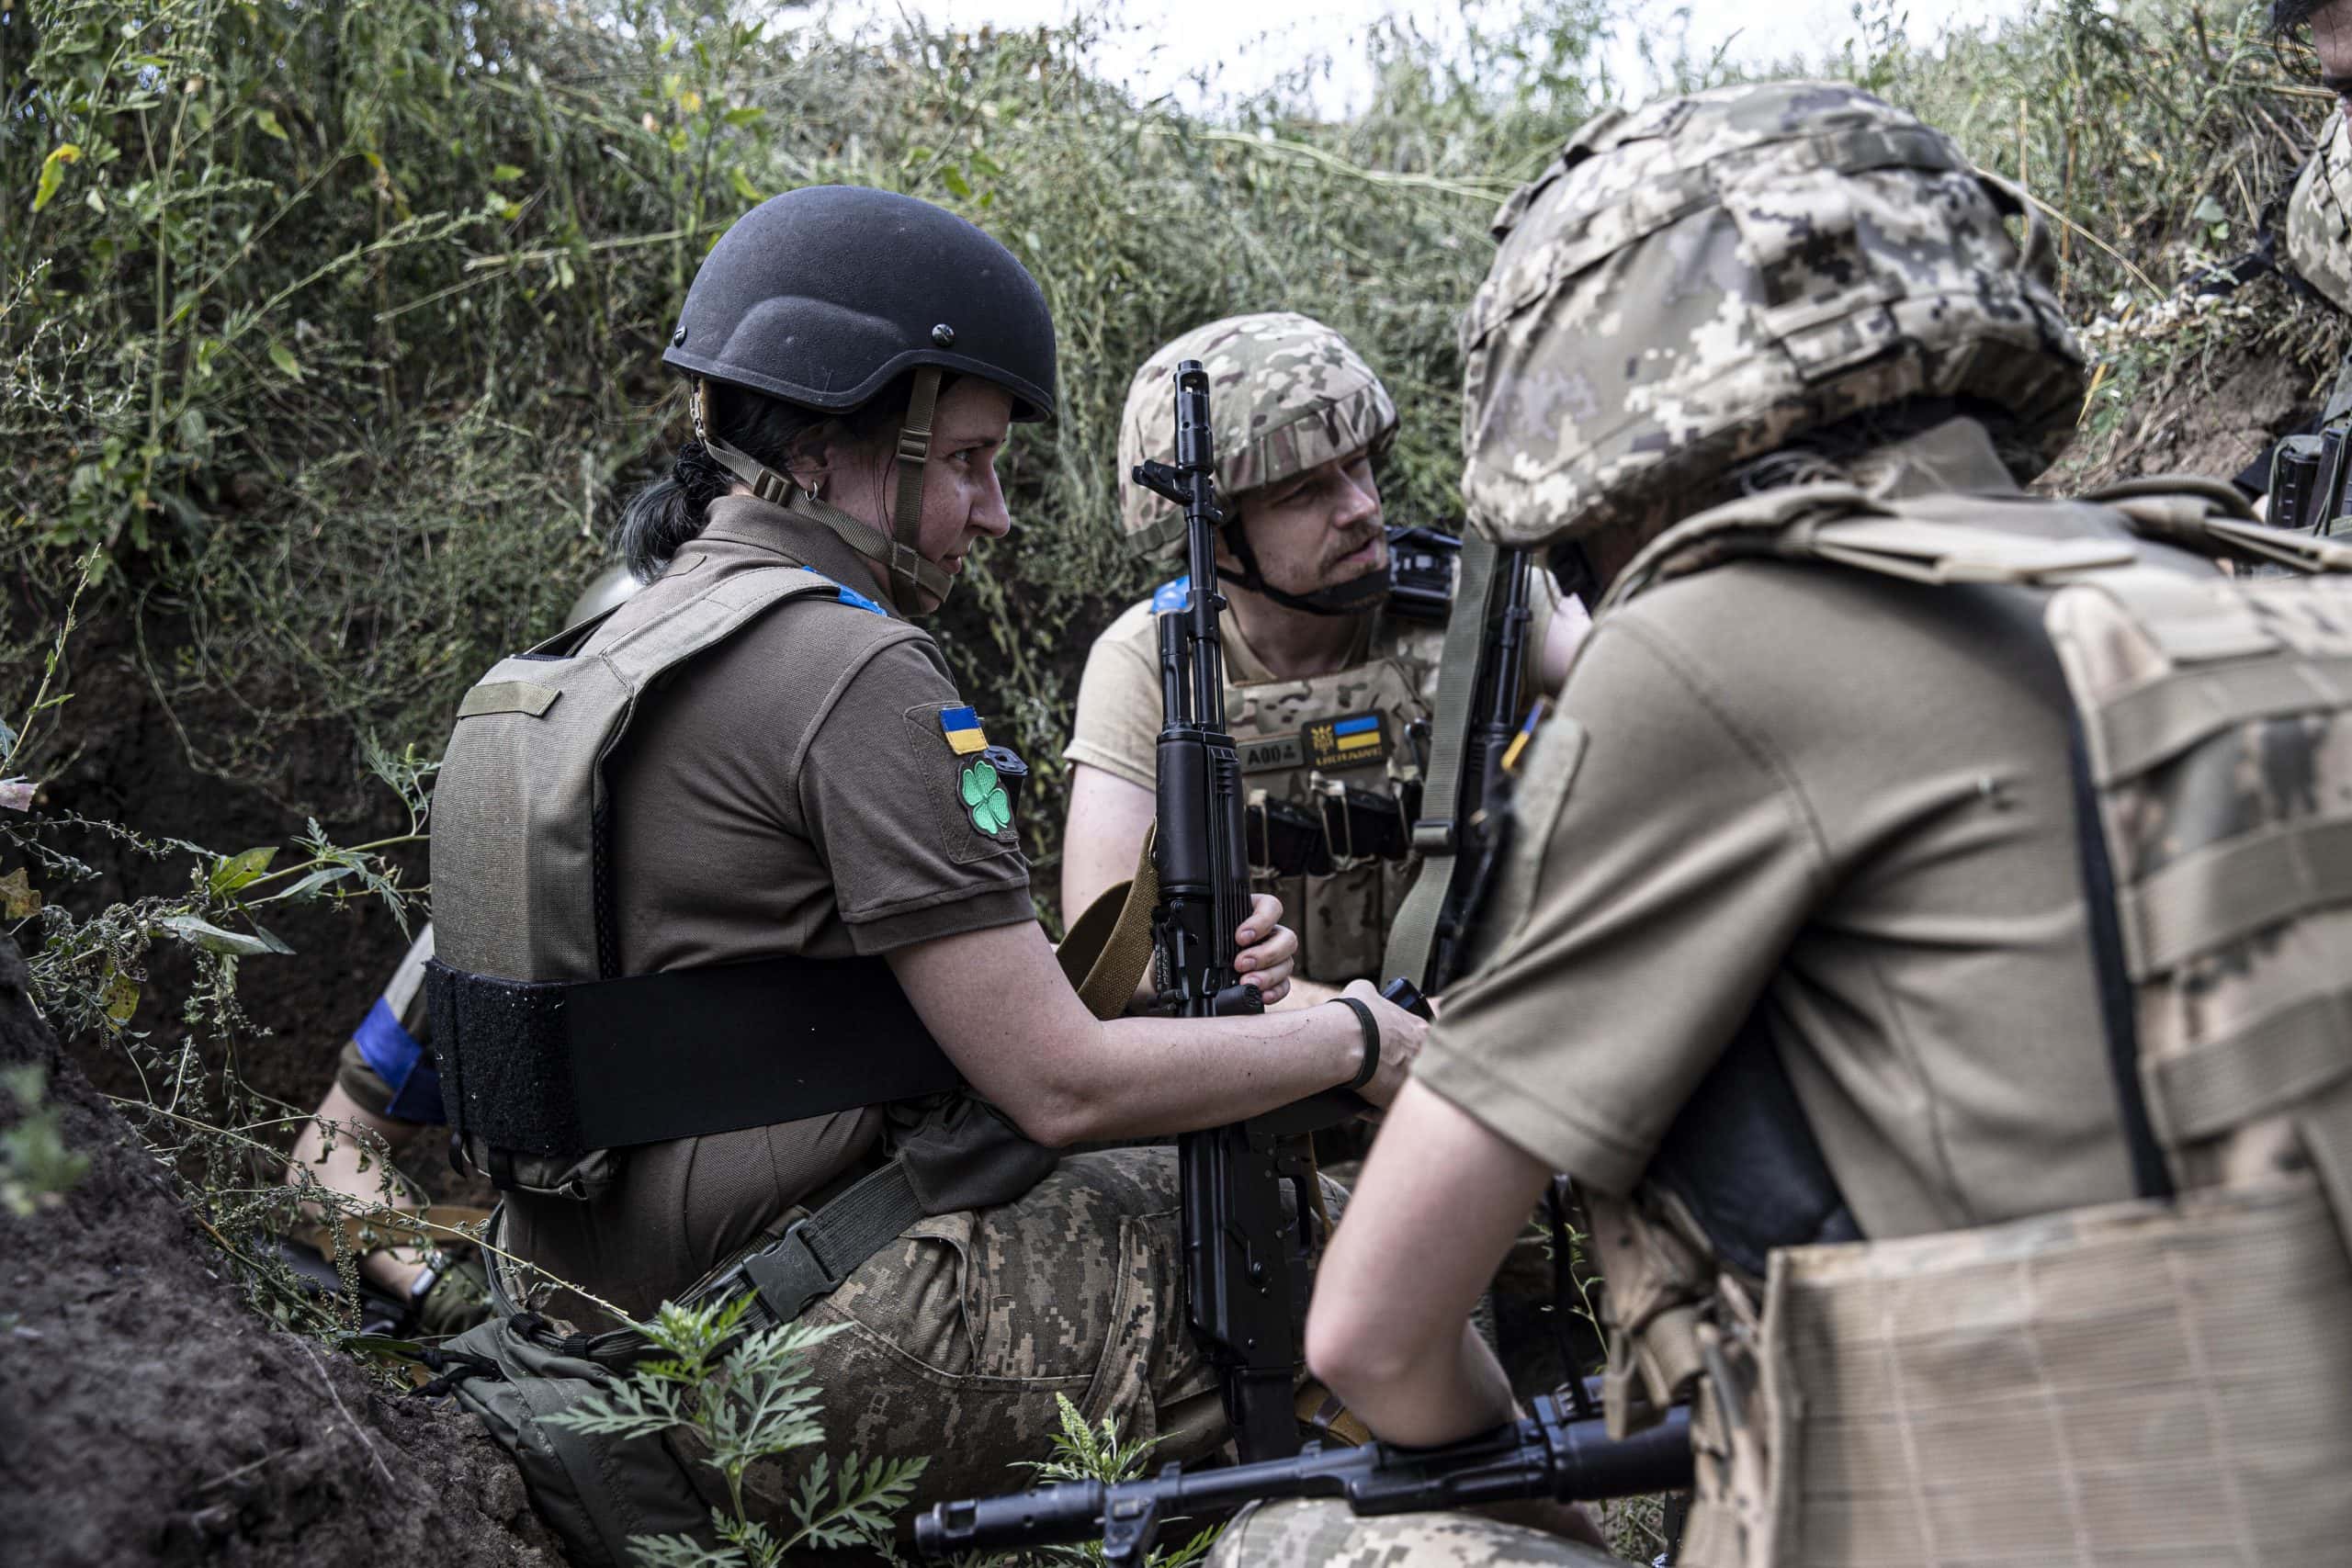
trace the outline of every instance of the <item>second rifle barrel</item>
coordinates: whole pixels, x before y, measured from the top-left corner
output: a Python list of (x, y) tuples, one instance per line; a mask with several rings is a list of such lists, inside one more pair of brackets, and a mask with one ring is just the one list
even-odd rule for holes
[(1151, 1477), (1109, 1485), (1096, 1480), (1055, 1483), (1023, 1494), (940, 1504), (917, 1522), (916, 1545), (927, 1555), (1081, 1541), (1100, 1537), (1107, 1510), (1155, 1506), (1162, 1520), (1235, 1508), (1251, 1501), (1314, 1497), (1345, 1497), (1359, 1515), (1394, 1514), (1547, 1495), (1568, 1502), (1685, 1489), (1692, 1483), (1687, 1408), (1676, 1407), (1655, 1427), (1621, 1441), (1610, 1440), (1600, 1419), (1569, 1422), (1555, 1428), (1566, 1439), (1557, 1449), (1546, 1442), (1535, 1419), (1437, 1450), (1410, 1450), (1381, 1444), (1313, 1451), (1290, 1459)]

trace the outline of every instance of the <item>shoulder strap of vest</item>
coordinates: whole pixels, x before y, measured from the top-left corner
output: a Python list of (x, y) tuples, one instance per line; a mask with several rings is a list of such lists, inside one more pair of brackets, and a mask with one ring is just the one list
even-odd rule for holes
[(728, 638), (748, 623), (786, 599), (821, 596), (869, 609), (873, 607), (828, 577), (802, 567), (779, 565), (739, 570), (716, 577), (709, 585), (671, 612), (635, 626), (597, 650), (600, 657), (632, 688), (639, 687), (663, 671)]
[(2201, 476), (2161, 475), (2125, 480), (2086, 493), (2082, 499), (2104, 504), (2124, 515), (2136, 534), (2210, 557), (2284, 567), (2300, 574), (2352, 571), (2352, 546), (2298, 531), (2272, 528), (2256, 520), (2246, 500), (2228, 482)]
[(1672, 579), (1744, 557), (1826, 561), (1920, 583), (2046, 583), (2088, 571), (2130, 566), (2138, 558), (2128, 542), (2094, 536), (2041, 538), (1954, 522), (1944, 509), (1875, 498), (1849, 484), (1820, 484), (1779, 490), (1711, 509), (1669, 530), (1635, 557), (1602, 603), (1604, 612)]

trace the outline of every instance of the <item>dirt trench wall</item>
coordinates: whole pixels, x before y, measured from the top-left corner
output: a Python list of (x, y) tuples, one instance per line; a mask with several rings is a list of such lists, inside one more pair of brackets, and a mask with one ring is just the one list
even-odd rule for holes
[[(0, 1066), (35, 1061), (46, 1066), (66, 1146), (90, 1159), (89, 1172), (53, 1205), (21, 1218), (0, 1207), (0, 1559), (29, 1568), (150, 1562), (251, 1565), (426, 1564), (454, 1568), (561, 1568), (555, 1542), (529, 1512), (511, 1462), (459, 1412), (379, 1390), (349, 1361), (259, 1320), (209, 1266), (216, 1254), (172, 1193), (163, 1172), (62, 1051), (28, 1003), (22, 955), (0, 935)], [(18, 1122), (22, 1109), (0, 1096), (0, 1127)]]

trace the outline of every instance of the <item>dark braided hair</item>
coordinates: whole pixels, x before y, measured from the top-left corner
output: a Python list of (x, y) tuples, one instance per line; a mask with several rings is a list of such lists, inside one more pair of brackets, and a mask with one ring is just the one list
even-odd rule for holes
[[(837, 413), (789, 403), (728, 382), (707, 381), (707, 423), (710, 433), (779, 474), (787, 474), (790, 460), (833, 438), (872, 455), (878, 469), (887, 468), (893, 455), (893, 434), (906, 410), (911, 389), (911, 373), (897, 378), (859, 407)], [(670, 474), (649, 483), (628, 502), (610, 537), (613, 550), (641, 581), (651, 581), (707, 525), (707, 508), (738, 482), (735, 475), (715, 459), (699, 440), (689, 440), (676, 453)], [(956, 378), (942, 378), (943, 393)]]

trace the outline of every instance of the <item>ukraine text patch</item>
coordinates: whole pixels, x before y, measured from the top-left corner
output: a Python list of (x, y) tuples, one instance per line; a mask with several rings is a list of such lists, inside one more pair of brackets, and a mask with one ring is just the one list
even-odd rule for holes
[(939, 716), (941, 729), (952, 749), (957, 755), (968, 755), (987, 750), (989, 743), (975, 710), (970, 705), (943, 709)]
[(1389, 752), (1384, 719), (1377, 712), (1343, 716), (1306, 726), (1300, 733), (1312, 765), (1319, 769), (1346, 768), (1385, 761)]

